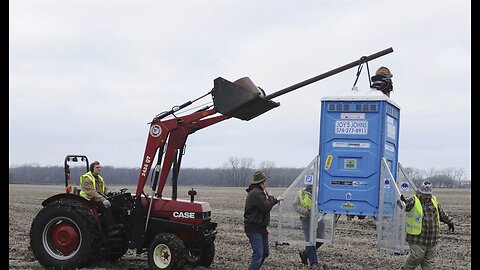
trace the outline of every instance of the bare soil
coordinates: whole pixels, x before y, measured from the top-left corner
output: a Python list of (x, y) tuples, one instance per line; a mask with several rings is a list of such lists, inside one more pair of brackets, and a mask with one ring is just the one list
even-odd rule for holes
[[(246, 193), (244, 188), (195, 187), (198, 194), (196, 200), (209, 202), (212, 208), (212, 220), (218, 223), (218, 234), (216, 240), (216, 251), (214, 261), (209, 269), (247, 269), (250, 261), (251, 251), (247, 238), (243, 230), (243, 210)], [(380, 252), (376, 250), (376, 238), (375, 221), (368, 217), (362, 220), (354, 219), (348, 222), (345, 217), (341, 217), (338, 222), (334, 243), (323, 245), (318, 251), (319, 260), (324, 269), (400, 269), (408, 255), (397, 255)], [(65, 191), (62, 186), (15, 185), (9, 184), (9, 269), (44, 269), (37, 261), (29, 249), (29, 234), (31, 223), (41, 207), (41, 202), (50, 196)], [(446, 224), (441, 224), (441, 233), (436, 262), (436, 269), (471, 269), (471, 189), (436, 189), (435, 194), (444, 210), (455, 219), (455, 232), (449, 232)], [(309, 269), (301, 264), (298, 253), (302, 247), (297, 245), (281, 246), (275, 247), (275, 232), (277, 224), (277, 209), (273, 208), (270, 230), (270, 255), (261, 269)], [(107, 262), (101, 262), (87, 269), (148, 269), (147, 254), (136, 254), (134, 250), (129, 250), (126, 255), (114, 264)], [(179, 187), (178, 195), (183, 199), (189, 199), (187, 192), (191, 187)], [(283, 188), (269, 188), (270, 195), (280, 195), (285, 189)], [(136, 187), (127, 187), (130, 192), (134, 193)]]

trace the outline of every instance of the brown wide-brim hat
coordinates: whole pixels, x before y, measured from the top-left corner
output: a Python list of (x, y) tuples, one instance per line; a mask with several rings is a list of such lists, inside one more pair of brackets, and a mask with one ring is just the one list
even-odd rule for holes
[(251, 184), (258, 184), (268, 179), (264, 173), (260, 171), (256, 171), (253, 176), (253, 178), (250, 183)]

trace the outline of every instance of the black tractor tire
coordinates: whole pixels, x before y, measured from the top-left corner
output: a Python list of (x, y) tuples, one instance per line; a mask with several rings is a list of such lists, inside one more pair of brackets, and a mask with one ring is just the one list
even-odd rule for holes
[(34, 257), (38, 260), (40, 264), (49, 269), (74, 269), (84, 267), (94, 261), (99, 249), (99, 225), (92, 211), (80, 203), (68, 201), (57, 201), (42, 208), (34, 219), (31, 226), (30, 233), (30, 244)]
[(183, 269), (185, 262), (186, 250), (183, 241), (175, 235), (170, 233), (161, 233), (156, 236), (153, 240), (149, 246), (148, 251), (148, 263), (151, 269), (159, 269), (166, 270)]
[(198, 266), (209, 267), (212, 263), (214, 259), (215, 251), (215, 245), (213, 241), (211, 241), (207, 243), (209, 244), (204, 245), (202, 250), (201, 251), (195, 250), (191, 250), (187, 252), (186, 257), (186, 263), (189, 265), (194, 266)]

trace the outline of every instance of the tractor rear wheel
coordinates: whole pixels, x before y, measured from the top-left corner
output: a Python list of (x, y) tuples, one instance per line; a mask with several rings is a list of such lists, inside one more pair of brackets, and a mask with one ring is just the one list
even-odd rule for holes
[(156, 236), (151, 243), (148, 250), (148, 260), (149, 266), (153, 269), (160, 269), (164, 270), (177, 269), (182, 269), (185, 263), (185, 247), (182, 240), (173, 234), (169, 233), (161, 233)]
[(187, 252), (186, 257), (186, 263), (189, 265), (194, 266), (198, 266), (209, 267), (213, 261), (214, 259), (215, 250), (215, 246), (213, 241), (210, 241), (210, 242), (202, 247), (204, 248), (200, 250), (196, 249), (192, 249)]
[(38, 260), (40, 264), (49, 269), (72, 269), (84, 267), (94, 260), (96, 254), (99, 248), (99, 226), (93, 213), (86, 207), (80, 203), (74, 202), (57, 201), (42, 208), (33, 220), (30, 231), (30, 245), (32, 249), (34, 257)]

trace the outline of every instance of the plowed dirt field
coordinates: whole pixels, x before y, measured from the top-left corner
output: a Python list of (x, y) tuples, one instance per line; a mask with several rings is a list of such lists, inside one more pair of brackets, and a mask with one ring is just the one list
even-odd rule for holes
[[(221, 270), (230, 269), (247, 269), (250, 261), (251, 251), (247, 238), (243, 231), (243, 210), (246, 193), (244, 188), (195, 187), (198, 194), (196, 200), (209, 202), (212, 208), (212, 220), (218, 223), (218, 234), (215, 242), (216, 250), (214, 261), (209, 269)], [(400, 269), (408, 255), (394, 255), (376, 251), (376, 232), (374, 219), (368, 217), (362, 220), (355, 219), (348, 221), (343, 215), (338, 221), (334, 243), (323, 245), (318, 251), (319, 260), (324, 269)], [(60, 186), (17, 185), (9, 184), (9, 269), (43, 269), (29, 249), (29, 232), (32, 221), (41, 208), (41, 202), (52, 195), (64, 192), (64, 188)], [(471, 189), (435, 189), (434, 192), (444, 210), (455, 219), (455, 232), (449, 232), (447, 225), (442, 223), (440, 240), (436, 262), (436, 269), (471, 269)], [(298, 253), (302, 246), (295, 245), (274, 247), (277, 222), (277, 209), (273, 208), (272, 213), (270, 232), (270, 255), (265, 262), (262, 269), (309, 269), (301, 264)], [(130, 250), (114, 264), (107, 262), (101, 262), (84, 269), (148, 269), (147, 254), (137, 255), (134, 250)], [(178, 195), (182, 199), (189, 199), (187, 192), (191, 187), (179, 187)], [(280, 195), (286, 189), (282, 188), (269, 188), (269, 193), (275, 196)], [(134, 193), (136, 187), (127, 187), (130, 192)]]

